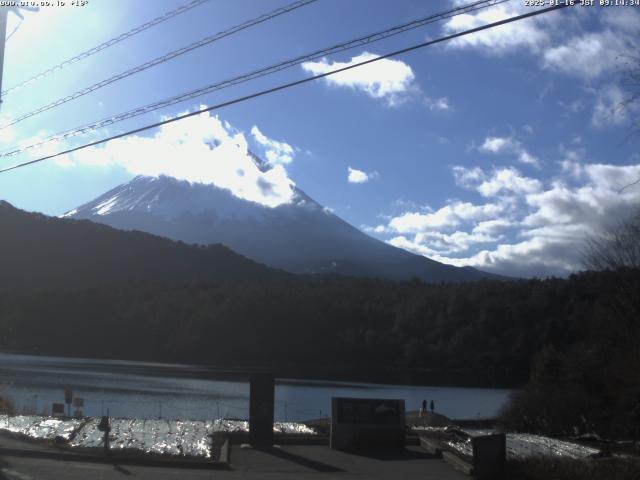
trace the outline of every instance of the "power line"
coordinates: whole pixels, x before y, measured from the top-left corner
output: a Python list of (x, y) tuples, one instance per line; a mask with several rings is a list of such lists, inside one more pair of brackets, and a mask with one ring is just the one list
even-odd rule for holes
[(1, 169), (0, 173), (3, 173), (87, 148), (171, 123), (239, 103), (306, 83), (369, 64), (388, 58), (396, 56), (429, 46), (492, 28), (564, 8), (572, 4), (564, 3), (534, 11), (453, 34), (394, 51), (378, 57), (320, 74), (284, 84), (231, 100), (192, 112), (131, 130), (63, 151)]
[(65, 139), (92, 131), (166, 107), (202, 96), (212, 92), (233, 86), (287, 69), (305, 62), (379, 41), (410, 30), (464, 13), (468, 13), (511, 0), (479, 0), (442, 12), (434, 14), (345, 42), (300, 56), (226, 80), (212, 84), (165, 99), (112, 116), (93, 123), (59, 133), (41, 141), (6, 152), (0, 154), (0, 158), (14, 156), (27, 150), (39, 147), (47, 143)]
[(241, 31), (297, 9), (317, 1), (318, 0), (297, 0), (291, 4), (280, 8), (231, 28), (204, 38), (198, 41), (137, 66), (94, 84), (20, 116), (0, 126), (0, 130), (20, 122), (26, 119), (51, 109), (88, 94), (106, 86), (160, 64), (229, 36)]
[(189, 3), (185, 4), (154, 19), (106, 41), (75, 56), (61, 62), (1, 92), (2, 97), (13, 91), (42, 79), (65, 67), (77, 62), (133, 36), (157, 25), (176, 16), (186, 12), (210, 0), (194, 0)]

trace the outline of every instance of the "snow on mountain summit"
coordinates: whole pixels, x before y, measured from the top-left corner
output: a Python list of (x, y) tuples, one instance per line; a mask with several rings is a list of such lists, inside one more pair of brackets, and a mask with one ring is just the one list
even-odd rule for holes
[(214, 212), (218, 218), (244, 218), (263, 219), (274, 208), (281, 212), (293, 208), (310, 208), (319, 209), (323, 208), (295, 187), (291, 203), (273, 207), (268, 206), (236, 197), (230, 190), (200, 183), (181, 180), (166, 176), (155, 177), (137, 176), (132, 181), (114, 188), (92, 201), (64, 214), (63, 217), (74, 217), (103, 216), (120, 212), (141, 212), (168, 219), (173, 219), (185, 214), (197, 215), (206, 212)]
[(132, 180), (109, 191), (92, 201), (66, 213), (64, 217), (90, 220), (124, 230), (140, 230), (192, 244), (209, 244), (220, 243), (253, 260), (295, 273), (335, 273), (382, 278), (405, 279), (416, 277), (431, 281), (476, 279), (487, 275), (476, 270), (445, 265), (397, 248), (370, 237), (333, 214), (294, 186), (290, 202), (273, 207), (237, 197), (231, 190), (208, 184), (180, 180), (166, 176), (137, 176)]

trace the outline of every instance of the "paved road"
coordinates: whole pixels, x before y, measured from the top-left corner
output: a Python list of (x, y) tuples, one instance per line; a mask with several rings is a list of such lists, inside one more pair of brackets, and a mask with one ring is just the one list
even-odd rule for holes
[(208, 470), (183, 468), (138, 466), (55, 460), (36, 456), (30, 457), (4, 455), (0, 457), (0, 480), (100, 480), (123, 479), (127, 477), (145, 480), (180, 479), (210, 479), (231, 480), (311, 479), (315, 480), (360, 478), (365, 479), (380, 479), (460, 480), (469, 478), (454, 470), (441, 460), (433, 458), (416, 448), (409, 448), (401, 454), (382, 456), (362, 456), (333, 451), (323, 446), (287, 446), (265, 450), (246, 449), (234, 444), (231, 449), (231, 468), (227, 470)]

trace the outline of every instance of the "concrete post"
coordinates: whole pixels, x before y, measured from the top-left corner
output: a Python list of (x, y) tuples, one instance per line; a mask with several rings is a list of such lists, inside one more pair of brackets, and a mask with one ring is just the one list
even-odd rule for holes
[(273, 374), (269, 373), (253, 373), (250, 378), (250, 416), (249, 420), (250, 438), (251, 445), (256, 446), (273, 446), (274, 403), (275, 397), (275, 380)]

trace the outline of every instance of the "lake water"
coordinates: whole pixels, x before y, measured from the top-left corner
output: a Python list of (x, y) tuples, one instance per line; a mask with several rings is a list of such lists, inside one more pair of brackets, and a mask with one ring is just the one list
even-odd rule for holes
[[(113, 417), (190, 419), (195, 420), (218, 418), (248, 418), (249, 386), (247, 382), (196, 378), (189, 378), (193, 369), (189, 366), (139, 362), (0, 354), (0, 395), (12, 399), (19, 413), (50, 413), (52, 403), (64, 403), (64, 389), (72, 389), (74, 397), (83, 399), (82, 414), (93, 416), (109, 413)], [(275, 412), (276, 420), (301, 421), (330, 415), (331, 396), (405, 399), (407, 410), (418, 410), (423, 399), (435, 402), (435, 411), (452, 418), (480, 418), (493, 417), (509, 398), (510, 390), (491, 389), (389, 385), (361, 383), (306, 381), (278, 379), (276, 385)]]

